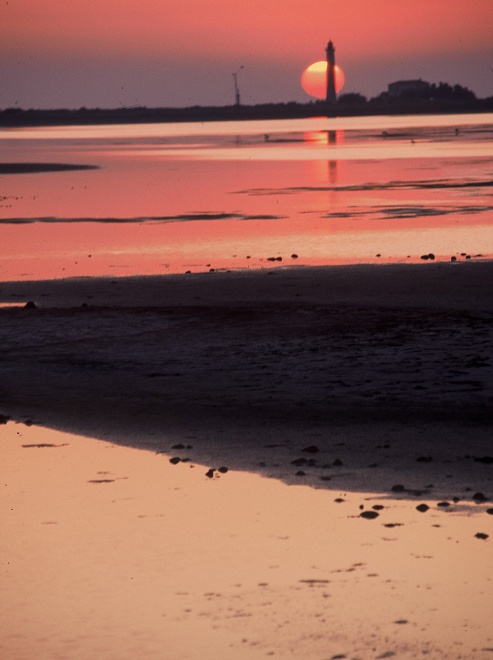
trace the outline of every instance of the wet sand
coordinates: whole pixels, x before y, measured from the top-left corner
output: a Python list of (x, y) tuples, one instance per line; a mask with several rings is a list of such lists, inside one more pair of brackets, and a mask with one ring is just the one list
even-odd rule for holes
[[(164, 277), (105, 279), (85, 278), (47, 282), (2, 283), (0, 297), (7, 302), (35, 301), (37, 308), (0, 310), (0, 337), (3, 348), (0, 393), (3, 413), (18, 419), (158, 451), (170, 451), (175, 444), (192, 445), (186, 456), (208, 465), (223, 464), (298, 483), (384, 491), (399, 482), (411, 491), (433, 490), (438, 498), (491, 489), (492, 468), (481, 459), (492, 455), (491, 434), (493, 391), (492, 361), (493, 262), (427, 263), (417, 265), (276, 269), (265, 271), (218, 272)], [(302, 451), (312, 445), (319, 451), (310, 456)]]
[(0, 656), (14, 660), (29, 658), (105, 659), (166, 658), (170, 660), (284, 658), (403, 658), (484, 659), (493, 653), (491, 576), (493, 567), (491, 549), (493, 510), (488, 502), (438, 501), (429, 496), (422, 511), (403, 493), (348, 492), (296, 486), (234, 470), (207, 475), (207, 467), (195, 462), (171, 464), (167, 455), (147, 452), (37, 427), (10, 423), (0, 425), (0, 456), (3, 484), (0, 504), (2, 577)]

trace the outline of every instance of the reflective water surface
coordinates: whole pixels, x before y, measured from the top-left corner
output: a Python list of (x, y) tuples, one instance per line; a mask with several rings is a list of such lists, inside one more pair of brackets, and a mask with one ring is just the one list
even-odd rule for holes
[[(488, 504), (465, 503), (444, 507), (429, 499), (426, 513), (416, 511), (416, 502), (379, 493), (348, 493), (285, 485), (275, 480), (235, 471), (205, 476), (209, 466), (183, 462), (171, 465), (169, 457), (37, 427), (10, 423), (0, 425), (2, 479), (0, 556), (2, 571), (0, 656), (11, 659), (38, 658), (253, 658), (271, 656), (283, 658), (448, 658), (486, 658), (493, 652), (493, 632), (491, 627), (493, 558), (491, 547), (493, 516), (487, 514)], [(379, 514), (371, 520), (361, 517), (362, 510)]]
[[(229, 268), (253, 268), (291, 265), (402, 261), (418, 261), (423, 254), (433, 253), (438, 258), (491, 256), (493, 252), (492, 193), (493, 153), (493, 115), (414, 116), (206, 123), (6, 129), (0, 130), (3, 170), (0, 179), (0, 279), (7, 280), (96, 275), (151, 274)], [(88, 166), (92, 169), (61, 169), (53, 171), (12, 170), (13, 163)]]

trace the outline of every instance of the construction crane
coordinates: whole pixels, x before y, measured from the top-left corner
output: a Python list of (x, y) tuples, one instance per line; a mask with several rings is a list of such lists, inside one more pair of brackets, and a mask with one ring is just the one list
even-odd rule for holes
[(244, 67), (242, 64), (237, 70), (237, 71), (232, 74), (234, 80), (235, 100), (235, 104), (236, 106), (240, 106), (240, 92), (239, 90), (237, 78), (238, 74)]

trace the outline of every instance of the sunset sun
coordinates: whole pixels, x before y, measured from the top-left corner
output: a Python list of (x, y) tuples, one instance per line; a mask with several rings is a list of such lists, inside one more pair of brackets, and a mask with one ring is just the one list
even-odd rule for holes
[[(326, 99), (326, 93), (327, 61), (319, 61), (312, 64), (303, 71), (301, 78), (301, 84), (304, 90), (309, 95), (321, 99)], [(345, 79), (342, 69), (336, 63), (335, 68), (335, 89), (338, 94), (343, 87)]]

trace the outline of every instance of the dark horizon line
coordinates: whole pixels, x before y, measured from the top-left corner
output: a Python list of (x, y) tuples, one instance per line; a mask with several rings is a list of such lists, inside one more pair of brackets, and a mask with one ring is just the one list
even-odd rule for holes
[(330, 104), (323, 100), (276, 102), (269, 103), (213, 106), (198, 105), (182, 107), (150, 107), (137, 105), (108, 108), (87, 108), (83, 106), (77, 109), (64, 108), (42, 109), (11, 107), (0, 110), (0, 125), (5, 127), (64, 123), (68, 124), (79, 123), (87, 124), (102, 123), (138, 123), (165, 122), (297, 118), (320, 116), (356, 116), (418, 114), (436, 114), (493, 112), (493, 97), (468, 99), (433, 99), (403, 98), (383, 99), (376, 97), (369, 100), (357, 93), (340, 94), (343, 99)]

